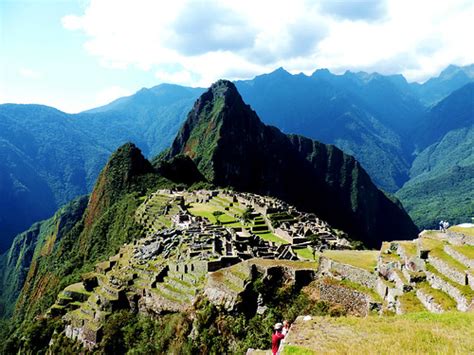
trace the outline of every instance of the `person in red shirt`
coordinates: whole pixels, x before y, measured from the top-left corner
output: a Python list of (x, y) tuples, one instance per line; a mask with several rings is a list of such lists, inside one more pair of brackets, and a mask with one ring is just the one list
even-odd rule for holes
[(281, 341), (285, 336), (282, 332), (283, 324), (281, 323), (276, 323), (274, 327), (274, 331), (272, 335), (272, 354), (275, 355), (278, 353), (279, 348)]

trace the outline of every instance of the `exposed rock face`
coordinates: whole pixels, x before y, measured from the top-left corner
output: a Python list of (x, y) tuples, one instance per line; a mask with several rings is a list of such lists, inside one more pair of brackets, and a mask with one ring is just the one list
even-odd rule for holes
[(382, 236), (387, 239), (414, 238), (417, 233), (416, 227), (399, 204), (391, 200), (373, 184), (367, 174), (357, 161), (334, 146), (322, 144), (300, 136), (287, 136), (274, 127), (264, 125), (253, 110), (243, 102), (234, 85), (227, 81), (219, 81), (198, 99), (168, 152), (163, 158), (170, 159), (181, 154), (189, 156), (208, 180), (219, 186), (231, 186), (238, 190), (273, 196), (280, 198), (303, 210), (314, 212), (320, 217), (336, 227), (348, 232), (353, 238), (361, 240), (368, 246), (380, 246)]

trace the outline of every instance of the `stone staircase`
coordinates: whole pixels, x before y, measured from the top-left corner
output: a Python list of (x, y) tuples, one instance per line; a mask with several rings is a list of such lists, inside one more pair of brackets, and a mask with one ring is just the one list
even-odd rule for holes
[(474, 290), (473, 263), (474, 247), (470, 245), (459, 243), (459, 239), (454, 241), (446, 234), (432, 231), (421, 233), (418, 239), (414, 241), (400, 241), (385, 243), (382, 246), (377, 268), (379, 276), (377, 291), (384, 300), (387, 308), (398, 313), (406, 313), (412, 311), (420, 310), (420, 304), (430, 312), (439, 313), (455, 309), (465, 312), (474, 310)]
[(207, 271), (203, 264), (190, 262), (188, 263), (169, 263), (166, 269), (159, 273), (160, 277), (152, 284), (148, 294), (144, 295), (149, 306), (154, 304), (156, 309), (162, 311), (177, 311), (185, 309), (191, 306), (202, 288), (205, 275)]

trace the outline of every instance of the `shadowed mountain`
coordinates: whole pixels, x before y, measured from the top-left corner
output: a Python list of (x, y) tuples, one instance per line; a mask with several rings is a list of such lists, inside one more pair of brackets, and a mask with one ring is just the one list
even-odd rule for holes
[(170, 159), (181, 154), (189, 156), (196, 164), (201, 173), (211, 182), (220, 186), (231, 186), (238, 190), (279, 197), (305, 210), (314, 212), (333, 225), (346, 231), (355, 239), (361, 240), (368, 246), (380, 246), (381, 240), (411, 238), (416, 235), (417, 229), (401, 206), (388, 198), (385, 194), (376, 188), (365, 171), (355, 159), (333, 146), (323, 144), (297, 135), (286, 135), (276, 128), (264, 125), (253, 110), (244, 103), (234, 84), (228, 81), (219, 81), (198, 99), (168, 152), (163, 158)]
[(318, 70), (310, 77), (303, 75), (292, 75), (280, 68), (276, 71), (247, 81), (240, 81), (235, 84), (245, 101), (251, 105), (265, 123), (276, 126), (286, 133), (301, 134), (324, 143), (333, 144), (347, 153), (355, 156), (367, 171), (377, 185), (390, 192), (395, 191), (407, 181), (411, 158), (412, 146), (407, 137), (407, 132), (422, 113), (423, 108), (414, 96), (403, 90), (410, 90), (403, 77), (386, 77), (378, 74), (356, 73), (347, 72), (343, 75), (335, 75), (326, 70)]

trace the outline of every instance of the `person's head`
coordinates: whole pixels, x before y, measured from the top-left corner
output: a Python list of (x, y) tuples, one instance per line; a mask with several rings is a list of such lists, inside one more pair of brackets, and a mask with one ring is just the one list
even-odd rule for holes
[(282, 328), (283, 328), (283, 324), (281, 323), (276, 323), (274, 326), (274, 331), (277, 332), (281, 332)]

